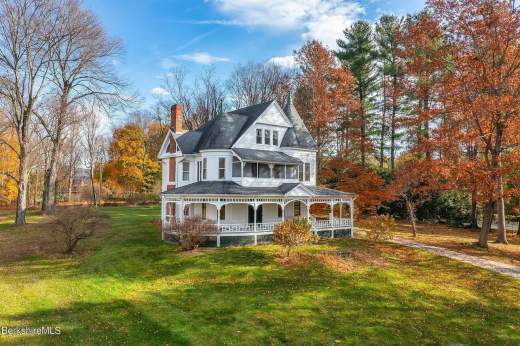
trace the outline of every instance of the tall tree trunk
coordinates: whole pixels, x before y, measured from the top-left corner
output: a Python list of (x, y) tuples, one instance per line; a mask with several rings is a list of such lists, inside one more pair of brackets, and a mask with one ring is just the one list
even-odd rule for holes
[(42, 201), (42, 211), (46, 213), (50, 212), (53, 210), (56, 203), (54, 196), (55, 196), (55, 188), (57, 176), (57, 163), (61, 148), (62, 136), (65, 118), (67, 110), (68, 91), (68, 87), (65, 85), (63, 93), (60, 99), (60, 107), (58, 111), (55, 136), (52, 140), (52, 147), (49, 165), (45, 173)]
[(397, 123), (396, 125), (397, 102), (396, 90), (397, 86), (397, 79), (394, 74), (393, 81), (392, 102), (391, 126), (391, 133), (390, 156), (390, 169), (392, 173), (395, 169), (395, 152), (396, 142), (395, 144), (396, 129)]
[(98, 198), (100, 206), (102, 202), (102, 182), (103, 178), (102, 171), (102, 165), (100, 161), (99, 166), (99, 191)]
[(15, 224), (20, 225), (26, 224), (27, 195), (28, 166), (28, 162), (26, 143), (22, 142), (20, 146), (19, 167), (19, 177), (17, 186), (17, 190), (18, 194), (16, 204), (17, 202), (17, 208), (16, 213)]
[(492, 223), (493, 217), (494, 206), (494, 202), (490, 201), (489, 201), (484, 205), (483, 212), (483, 221), (482, 226), (479, 237), (478, 246), (485, 248), (489, 247), (488, 246), (488, 238)]
[(508, 244), (507, 237), (507, 233), (505, 215), (505, 206), (504, 199), (503, 182), (502, 175), (503, 174), (499, 173), (497, 179), (497, 188), (498, 192), (497, 207), (497, 222), (498, 226), (497, 237), (497, 242), (499, 243)]
[(386, 127), (386, 122), (387, 104), (386, 100), (387, 96), (386, 85), (386, 77), (383, 73), (383, 104), (381, 122), (380, 144), (380, 151), (379, 166), (381, 170), (383, 169), (384, 165), (384, 147), (385, 143)]
[(91, 185), (92, 201), (94, 206), (97, 206), (97, 200), (95, 188), (94, 177), (94, 165), (92, 164), (90, 168), (90, 175)]
[(471, 204), (471, 226), (469, 226), (473, 229), (477, 229), (478, 228), (477, 219), (477, 192), (476, 185), (475, 183), (472, 189)]
[(416, 220), (414, 208), (413, 204), (409, 198), (407, 197), (405, 197), (405, 201), (407, 206), (408, 211), (410, 220), (412, 227), (412, 233), (415, 238), (417, 235)]
[(360, 130), (361, 132), (361, 149), (360, 147), (361, 155), (361, 164), (363, 168), (365, 167), (366, 163), (366, 125), (365, 116), (364, 101), (364, 97), (363, 92), (360, 92), (360, 108), (361, 122), (361, 126)]

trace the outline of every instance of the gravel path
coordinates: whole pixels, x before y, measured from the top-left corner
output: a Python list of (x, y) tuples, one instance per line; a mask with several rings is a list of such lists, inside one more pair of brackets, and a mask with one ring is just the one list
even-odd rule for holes
[(485, 259), (475, 256), (465, 254), (440, 247), (428, 245), (413, 241), (396, 238), (389, 241), (405, 246), (419, 249), (442, 256), (468, 263), (478, 267), (486, 269), (512, 277), (520, 280), (520, 267), (513, 265), (504, 264), (502, 263)]

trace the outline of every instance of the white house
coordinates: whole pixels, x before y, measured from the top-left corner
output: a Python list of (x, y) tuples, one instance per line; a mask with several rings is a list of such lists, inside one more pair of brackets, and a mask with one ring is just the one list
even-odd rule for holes
[[(283, 110), (275, 100), (224, 113), (194, 131), (183, 131), (182, 105), (173, 105), (171, 111), (171, 127), (164, 141), (158, 157), (162, 162), (162, 207), (161, 218), (163, 226), (163, 234), (175, 233), (171, 226), (172, 218), (182, 219), (189, 216), (198, 216), (214, 222), (221, 231), (215, 240), (217, 246), (232, 243), (255, 243), (269, 241), (275, 225), (286, 219), (303, 216), (311, 221), (314, 233), (331, 237), (342, 235), (353, 236), (353, 220), (354, 194), (316, 186), (316, 145), (293, 104), (291, 95)], [(327, 204), (329, 218), (323, 219), (311, 215), (311, 206), (317, 204)]]

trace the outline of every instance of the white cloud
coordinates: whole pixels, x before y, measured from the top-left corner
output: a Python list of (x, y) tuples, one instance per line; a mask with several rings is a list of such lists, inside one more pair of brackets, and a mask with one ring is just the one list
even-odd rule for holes
[(169, 69), (175, 67), (177, 64), (170, 58), (163, 58), (161, 61), (161, 66), (165, 69)]
[(227, 21), (220, 21), (225, 25), (235, 25), (247, 27), (262, 27), (270, 29), (286, 31), (295, 30), (303, 30), (302, 39), (318, 39), (331, 48), (335, 48), (337, 39), (342, 37), (342, 31), (353, 23), (364, 10), (360, 4), (354, 1), (347, 0), (248, 0), (211, 0), (221, 12), (231, 18)]
[(196, 53), (177, 55), (173, 57), (182, 60), (193, 62), (200, 64), (207, 65), (217, 62), (228, 62), (231, 60), (230, 59), (223, 57), (214, 56), (206, 52), (196, 52)]
[(165, 96), (169, 94), (168, 91), (161, 87), (156, 87), (152, 89), (151, 88), (151, 93), (158, 96)]
[(272, 63), (289, 69), (296, 68), (298, 65), (293, 55), (288, 55), (290, 56), (277, 56), (273, 57), (266, 62), (268, 63)]

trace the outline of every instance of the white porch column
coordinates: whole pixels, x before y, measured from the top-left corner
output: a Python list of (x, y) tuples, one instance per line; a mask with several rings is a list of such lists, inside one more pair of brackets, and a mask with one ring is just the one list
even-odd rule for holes
[(307, 220), (310, 220), (310, 200), (307, 200), (306, 203), (306, 207), (307, 213), (306, 218), (307, 216)]
[(164, 242), (165, 237), (164, 236), (164, 229), (166, 226), (166, 201), (164, 196), (162, 196), (161, 199), (161, 238)]
[(180, 204), (179, 202), (180, 208), (180, 213), (179, 218), (180, 222), (183, 222), (184, 220), (184, 211), (185, 207), (184, 200), (181, 200)]
[(257, 229), (257, 207), (258, 207), (257, 203), (254, 203), (254, 245), (257, 245), (257, 233), (256, 235)]
[(285, 220), (285, 204), (282, 204), (281, 209), (282, 207), (282, 222), (286, 221)]
[(331, 211), (330, 209), (329, 220), (331, 228), (331, 238), (334, 238), (334, 216), (333, 212), (334, 204), (336, 203), (332, 202), (330, 204)]
[(339, 205), (339, 220), (341, 226), (342, 223), (342, 214), (343, 200)]
[(217, 247), (220, 247), (220, 215), (221, 205), (216, 205), (217, 213), (217, 227), (218, 231), (216, 239), (217, 245)]
[(354, 221), (353, 217), (354, 213), (354, 200), (351, 198), (349, 203), (350, 207), (350, 221), (351, 233), (351, 237), (355, 236), (354, 235)]

